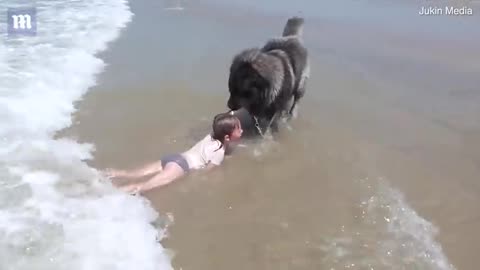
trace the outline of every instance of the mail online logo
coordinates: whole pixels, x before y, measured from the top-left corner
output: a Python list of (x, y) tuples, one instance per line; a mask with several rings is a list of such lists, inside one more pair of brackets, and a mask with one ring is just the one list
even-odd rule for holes
[(36, 35), (37, 26), (36, 21), (36, 8), (30, 7), (32, 8), (9, 8), (7, 11), (7, 20), (8, 34), (9, 36), (18, 35), (23, 35), (32, 36)]

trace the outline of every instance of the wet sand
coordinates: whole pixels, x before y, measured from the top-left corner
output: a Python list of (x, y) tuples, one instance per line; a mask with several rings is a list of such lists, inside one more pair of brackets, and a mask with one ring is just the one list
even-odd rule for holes
[[(388, 28), (319, 17), (306, 20), (305, 39), (311, 54), (312, 72), (305, 99), (301, 102), (300, 117), (291, 123), (291, 130), (284, 129), (278, 142), (268, 141), (239, 149), (221, 168), (209, 174), (196, 173), (161, 190), (154, 190), (146, 195), (161, 214), (171, 212), (176, 220), (163, 244), (176, 253), (173, 262), (176, 269), (369, 269), (413, 269), (405, 254), (386, 254), (364, 247), (365, 243), (387, 243), (400, 246), (422, 230), (411, 230), (405, 226), (394, 232), (389, 231), (384, 216), (369, 216), (384, 225), (367, 226), (361, 212), (361, 203), (376, 194), (375, 190), (384, 183), (401, 192), (409, 206), (419, 215), (439, 229), (438, 235), (429, 230), (425, 235), (433, 235), (451, 264), (458, 269), (476, 269), (476, 255), (480, 240), (480, 187), (478, 180), (480, 173), (480, 109), (478, 40), (473, 32), (457, 40), (458, 34), (421, 35), (407, 31), (392, 32)], [(239, 9), (230, 15), (220, 6), (212, 6), (205, 3), (191, 4), (182, 12), (166, 12), (156, 3), (147, 0), (129, 3), (136, 17), (122, 35), (102, 57), (109, 65), (99, 79), (99, 84), (79, 102), (74, 125), (61, 134), (96, 144), (94, 167), (134, 167), (159, 158), (162, 154), (183, 151), (208, 132), (212, 115), (226, 110), (228, 69), (232, 56), (243, 48), (260, 45), (270, 37), (280, 34), (287, 16), (249, 12)], [(350, 239), (344, 255), (328, 248), (331, 243), (342, 237)], [(433, 266), (418, 259), (417, 266)]]

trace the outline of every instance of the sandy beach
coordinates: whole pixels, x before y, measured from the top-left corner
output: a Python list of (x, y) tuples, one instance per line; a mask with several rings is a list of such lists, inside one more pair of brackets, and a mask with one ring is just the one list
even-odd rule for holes
[[(210, 174), (195, 173), (180, 181), (162, 189), (149, 192), (146, 196), (160, 215), (173, 214), (174, 220), (161, 244), (174, 252), (173, 268), (186, 270), (247, 269), (477, 269), (476, 257), (480, 239), (480, 146), (480, 91), (479, 19), (477, 15), (467, 18), (429, 18), (416, 16), (419, 6), (407, 3), (403, 6), (380, 6), (373, 16), (359, 14), (344, 18), (338, 8), (328, 16), (314, 2), (302, 1), (296, 9), (278, 4), (268, 12), (269, 4), (218, 3), (214, 1), (186, 2), (184, 10), (166, 10), (163, 3), (147, 0), (129, 1), (134, 17), (118, 39), (100, 56), (108, 65), (98, 78), (97, 83), (75, 106), (74, 124), (58, 135), (95, 145), (94, 159), (88, 163), (99, 170), (107, 167), (130, 168), (158, 159), (164, 154), (181, 151), (189, 147), (208, 132), (213, 115), (226, 110), (228, 71), (231, 59), (242, 49), (261, 45), (269, 38), (279, 35), (288, 17), (302, 11), (306, 18), (305, 41), (310, 53), (312, 71), (305, 98), (301, 102), (299, 118), (291, 123), (291, 130), (284, 129), (278, 142), (267, 141), (239, 149), (222, 167)], [(370, 3), (357, 4), (368, 10)]]

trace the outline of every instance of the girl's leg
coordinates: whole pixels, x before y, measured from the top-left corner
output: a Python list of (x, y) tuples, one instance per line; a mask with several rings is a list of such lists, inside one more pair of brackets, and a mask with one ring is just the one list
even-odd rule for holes
[(179, 178), (185, 174), (185, 172), (181, 166), (174, 162), (168, 162), (165, 166), (161, 172), (157, 174), (147, 181), (140, 183), (128, 185), (121, 187), (121, 189), (130, 193), (142, 193), (155, 188), (166, 185), (170, 183)]
[(157, 173), (163, 170), (162, 163), (160, 160), (145, 165), (136, 169), (130, 170), (125, 170), (107, 169), (106, 172), (107, 176), (113, 178), (120, 177), (133, 179), (135, 178), (139, 178), (155, 173)]

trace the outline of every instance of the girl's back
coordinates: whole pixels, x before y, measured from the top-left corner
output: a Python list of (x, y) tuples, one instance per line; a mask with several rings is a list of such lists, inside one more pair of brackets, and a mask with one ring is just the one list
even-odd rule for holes
[(219, 140), (214, 140), (210, 133), (188, 150), (182, 154), (187, 161), (191, 169), (199, 169), (204, 167), (210, 162), (216, 165), (220, 165), (223, 160), (225, 152), (224, 148)]

